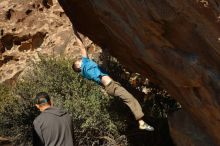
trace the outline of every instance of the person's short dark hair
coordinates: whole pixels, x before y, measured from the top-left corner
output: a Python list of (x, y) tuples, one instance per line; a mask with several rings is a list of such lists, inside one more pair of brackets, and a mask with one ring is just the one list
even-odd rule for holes
[(72, 66), (72, 68), (74, 71), (79, 73), (80, 71), (81, 73), (81, 69), (76, 66), (76, 62), (81, 60), (82, 58), (81, 57), (79, 58), (74, 59)]
[(45, 92), (42, 92), (38, 93), (34, 99), (35, 104), (41, 105), (46, 103), (50, 102), (50, 98), (48, 94)]

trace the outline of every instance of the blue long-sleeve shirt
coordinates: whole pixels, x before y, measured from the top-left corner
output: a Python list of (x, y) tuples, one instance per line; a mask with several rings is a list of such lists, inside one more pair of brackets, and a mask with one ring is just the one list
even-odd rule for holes
[(104, 71), (93, 61), (86, 57), (83, 57), (82, 60), (81, 68), (81, 72), (82, 76), (90, 80), (92, 80), (100, 84), (101, 82), (101, 77), (104, 76), (108, 76), (108, 74), (104, 73)]

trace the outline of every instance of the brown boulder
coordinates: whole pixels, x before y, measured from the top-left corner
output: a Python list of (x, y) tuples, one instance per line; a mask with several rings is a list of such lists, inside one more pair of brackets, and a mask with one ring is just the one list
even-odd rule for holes
[[(135, 0), (100, 0), (87, 1), (77, 0), (59, 0), (60, 3), (76, 29), (80, 32), (88, 36), (96, 43), (109, 50), (122, 63), (132, 70), (146, 76), (169, 91), (182, 105), (189, 119), (193, 120), (196, 126), (200, 127), (201, 131), (197, 132), (198, 136), (206, 135), (209, 141), (212, 141), (216, 145), (220, 145), (220, 40), (220, 28), (219, 26), (220, 2), (216, 0), (187, 0), (177, 0)], [(194, 137), (188, 137), (193, 144), (200, 146)], [(177, 145), (182, 145), (177, 140)], [(215, 145), (210, 143), (209, 145)]]
[[(10, 81), (17, 78), (28, 65), (30, 65), (30, 62), (34, 62), (39, 61), (38, 54), (42, 54), (55, 57), (63, 55), (73, 57), (80, 53), (79, 47), (75, 46), (74, 44), (77, 38), (74, 33), (72, 29), (71, 23), (68, 19), (57, 1), (57, 0), (15, 0), (0, 0), (0, 19), (4, 21), (0, 21), (0, 83)], [(8, 58), (9, 55), (12, 59)], [(13, 58), (17, 58), (16, 60)]]
[(12, 142), (8, 139), (6, 138), (0, 137), (0, 145), (3, 146), (12, 146)]

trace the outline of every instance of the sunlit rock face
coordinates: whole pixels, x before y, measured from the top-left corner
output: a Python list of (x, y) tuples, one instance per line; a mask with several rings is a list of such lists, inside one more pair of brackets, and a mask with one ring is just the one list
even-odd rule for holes
[[(198, 137), (202, 136), (207, 138), (201, 139), (195, 139), (195, 137), (188, 137), (191, 145), (200, 145), (203, 140), (206, 145), (220, 145), (220, 2), (216, 0), (123, 0), (59, 0), (66, 14), (68, 15), (74, 26), (78, 31), (88, 36), (95, 42), (107, 49), (132, 71), (138, 72), (147, 77), (152, 81), (160, 85), (169, 91), (169, 93), (181, 103), (187, 115), (187, 122), (195, 125), (199, 130), (185, 126), (186, 130), (196, 133)], [(176, 133), (172, 128), (171, 133), (177, 145), (184, 145), (184, 141), (181, 141), (181, 137), (177, 138), (176, 136), (183, 136), (185, 132), (177, 129)], [(170, 121), (171, 126), (181, 126), (181, 124), (175, 124)], [(186, 117), (184, 113), (180, 119)], [(175, 119), (171, 121), (183, 122)]]
[[(17, 0), (1, 0), (0, 3), (0, 82), (8, 82), (10, 83), (16, 79), (31, 62), (35, 62), (39, 60), (39, 54), (43, 54), (47, 56), (51, 56), (54, 57), (63, 55), (72, 57), (79, 53), (79, 47), (78, 40), (73, 30), (72, 25), (68, 18), (65, 14), (62, 8), (56, 0)], [(87, 44), (92, 42), (81, 37)]]

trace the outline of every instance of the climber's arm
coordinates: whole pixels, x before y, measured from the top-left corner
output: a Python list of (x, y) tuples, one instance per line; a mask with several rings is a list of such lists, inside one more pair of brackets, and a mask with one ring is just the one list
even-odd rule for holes
[(81, 53), (82, 57), (83, 57), (87, 58), (88, 57), (87, 52), (87, 51), (81, 40), (82, 39), (76, 38), (76, 42), (78, 43)]
[(82, 57), (88, 58), (86, 57), (88, 57), (86, 48), (83, 46), (81, 48), (81, 53)]

